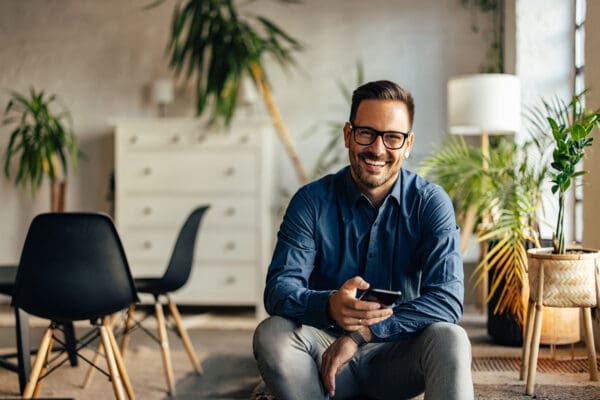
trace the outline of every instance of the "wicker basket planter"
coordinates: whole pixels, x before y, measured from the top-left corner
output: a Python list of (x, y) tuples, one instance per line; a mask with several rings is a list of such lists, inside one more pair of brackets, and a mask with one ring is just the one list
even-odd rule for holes
[[(528, 260), (530, 295), (535, 301), (551, 307), (595, 307), (597, 303), (596, 276), (596, 264), (600, 255), (600, 251), (592, 249), (572, 249), (578, 253), (569, 253), (562, 255), (552, 254), (552, 248), (528, 249)], [(543, 302), (539, 298), (540, 270), (544, 266), (543, 289)]]
[(591, 380), (598, 380), (595, 349), (593, 337), (591, 309), (599, 304), (598, 298), (600, 291), (598, 285), (600, 251), (592, 249), (569, 249), (567, 254), (552, 254), (552, 248), (528, 249), (528, 268), (530, 295), (525, 344), (523, 350), (523, 361), (520, 379), (527, 377), (526, 393), (532, 395), (534, 390), (535, 376), (541, 332), (541, 323), (544, 307), (576, 307), (581, 309), (584, 323), (584, 328)]

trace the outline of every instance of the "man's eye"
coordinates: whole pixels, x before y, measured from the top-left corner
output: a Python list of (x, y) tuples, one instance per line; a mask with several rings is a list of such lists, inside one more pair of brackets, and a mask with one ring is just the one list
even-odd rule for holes
[(405, 138), (401, 135), (395, 134), (386, 134), (385, 137), (386, 141), (393, 142), (399, 142), (403, 140)]
[(359, 129), (358, 132), (361, 136), (371, 136), (375, 135), (375, 132), (371, 131), (373, 130), (365, 129)]

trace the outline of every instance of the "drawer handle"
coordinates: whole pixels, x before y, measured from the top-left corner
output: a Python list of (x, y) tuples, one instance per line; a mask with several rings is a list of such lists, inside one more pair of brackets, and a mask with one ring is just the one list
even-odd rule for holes
[(144, 206), (143, 213), (145, 215), (151, 215), (152, 213), (152, 208), (148, 206), (146, 206), (145, 208)]
[(144, 241), (143, 245), (144, 249), (147, 249), (148, 250), (152, 248), (152, 242), (147, 240), (148, 241)]
[(176, 135), (172, 137), (171, 141), (174, 145), (175, 144), (179, 143), (181, 139), (179, 135)]
[(233, 276), (228, 276), (225, 280), (225, 284), (228, 285), (230, 285), (235, 284), (236, 280), (237, 279)]
[(236, 172), (234, 167), (228, 167), (225, 171), (225, 175), (228, 176), (233, 176), (235, 173)]
[(131, 144), (133, 144), (137, 143), (138, 139), (138, 137), (134, 135), (135, 136), (131, 136), (129, 140)]
[(232, 251), (233, 250), (237, 247), (236, 246), (235, 242), (231, 241), (229, 242), (227, 242), (225, 246), (226, 250)]
[(152, 171), (153, 170), (149, 167), (145, 167), (142, 171), (143, 175), (147, 175), (145, 176), (151, 175)]
[(233, 207), (228, 207), (226, 210), (226, 216), (234, 216), (236, 213), (236, 209)]
[(197, 141), (200, 143), (204, 142), (206, 139), (206, 135), (204, 134), (198, 136)]

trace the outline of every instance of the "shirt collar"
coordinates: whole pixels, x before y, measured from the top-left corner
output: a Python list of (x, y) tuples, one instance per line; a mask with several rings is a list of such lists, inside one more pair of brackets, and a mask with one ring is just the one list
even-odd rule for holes
[[(354, 181), (351, 174), (350, 168), (349, 166), (344, 169), (344, 179), (343, 179), (345, 190), (346, 188), (346, 194), (350, 204), (355, 205), (362, 197), (369, 201), (367, 196), (360, 191), (357, 185)], [(385, 198), (390, 197), (396, 200), (397, 204), (400, 205), (401, 201), (401, 194), (402, 190), (401, 186), (402, 182), (402, 174), (403, 170), (401, 169), (395, 182), (390, 192)]]

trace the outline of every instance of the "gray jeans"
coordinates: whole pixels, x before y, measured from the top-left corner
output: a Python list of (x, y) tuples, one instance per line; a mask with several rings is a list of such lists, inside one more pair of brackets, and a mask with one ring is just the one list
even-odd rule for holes
[[(473, 387), (471, 373), (471, 346), (465, 331), (459, 326), (448, 323), (434, 323), (417, 336), (409, 340), (386, 343), (370, 343), (363, 346), (336, 379), (335, 399), (346, 399), (361, 396), (377, 399), (409, 399), (424, 392), (426, 400), (473, 400)], [(313, 327), (299, 324), (287, 319), (275, 316), (264, 320), (255, 330), (253, 348), (259, 369), (268, 388), (279, 400), (297, 399), (306, 400), (329, 399), (320, 380), (321, 357), (323, 353), (337, 337)]]

